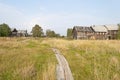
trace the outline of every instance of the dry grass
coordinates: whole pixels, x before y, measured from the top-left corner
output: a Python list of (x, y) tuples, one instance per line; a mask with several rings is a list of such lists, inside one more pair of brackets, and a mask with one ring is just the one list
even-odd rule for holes
[(43, 43), (50, 44), (51, 47), (54, 47), (59, 49), (67, 59), (70, 65), (73, 75), (75, 79), (76, 80), (119, 80), (120, 78), (120, 45), (120, 41), (115, 40), (117, 41), (101, 40), (72, 40), (54, 39), (50, 39), (46, 41), (43, 41)]
[[(32, 38), (31, 39), (23, 38), (0, 38), (0, 80), (54, 80), (55, 78), (55, 71), (56, 59), (53, 53), (51, 47), (50, 49), (49, 45), (43, 44), (41, 44), (43, 40), (42, 39), (38, 39), (36, 40)], [(44, 79), (44, 77), (48, 75), (49, 72), (49, 75), (47, 79)]]
[(0, 38), (0, 80), (55, 80), (56, 73), (55, 75), (55, 73), (56, 59), (51, 49), (52, 48), (54, 47), (59, 49), (64, 56), (65, 56), (69, 63), (75, 80), (119, 80), (120, 78), (120, 41), (114, 40), (109, 41), (109, 40), (74, 40), (54, 39), (33, 39), (31, 38), (26, 40), (26, 38), (11, 38), (13, 39), (5, 38)]
[(56, 80), (56, 75), (52, 75), (57, 73), (55, 73), (56, 68), (55, 70), (55, 63), (54, 65), (52, 64), (47, 64), (49, 65), (47, 69), (44, 70), (43, 75), (43, 79), (41, 80)]

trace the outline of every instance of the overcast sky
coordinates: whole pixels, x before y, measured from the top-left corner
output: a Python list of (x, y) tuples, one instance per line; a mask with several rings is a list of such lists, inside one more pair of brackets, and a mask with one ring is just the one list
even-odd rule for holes
[(0, 0), (0, 24), (5, 23), (6, 23), (12, 28), (22, 29), (26, 29), (30, 32), (32, 28), (35, 24), (39, 24), (44, 30), (45, 31), (46, 29), (50, 29), (54, 30), (62, 35), (66, 35), (66, 32), (67, 28), (71, 28), (76, 25), (81, 26), (99, 25), (106, 24), (115, 24), (120, 23), (120, 0)]

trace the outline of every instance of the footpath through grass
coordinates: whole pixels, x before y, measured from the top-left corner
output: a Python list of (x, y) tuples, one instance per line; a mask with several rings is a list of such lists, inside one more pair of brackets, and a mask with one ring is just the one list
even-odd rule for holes
[(23, 38), (14, 38), (10, 39), (4, 38), (0, 38), (0, 80), (56, 80), (55, 68), (56, 62), (57, 64), (56, 58), (51, 48), (55, 48), (59, 49), (62, 54), (64, 55), (69, 63), (71, 69), (73, 74), (74, 80), (120, 80), (120, 41), (113, 41), (105, 40), (101, 41), (93, 40), (74, 40), (54, 39), (33, 39), (31, 38), (27, 40)]
[(46, 44), (42, 44), (43, 39), (39, 39), (35, 40), (36, 39), (29, 39), (27, 40), (23, 38), (0, 38), (0, 80), (55, 80), (55, 72), (56, 58), (49, 45)]
[(48, 41), (44, 41), (44, 43), (51, 44), (51, 47), (55, 47), (59, 49), (67, 59), (68, 61), (73, 74), (74, 79), (77, 80), (120, 80), (120, 41), (113, 41), (105, 40), (101, 41), (93, 40), (67, 40), (53, 39)]

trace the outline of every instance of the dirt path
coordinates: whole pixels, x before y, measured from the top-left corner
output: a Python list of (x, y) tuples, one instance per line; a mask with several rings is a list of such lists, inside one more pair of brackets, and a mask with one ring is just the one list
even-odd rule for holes
[(57, 76), (57, 80), (74, 80), (72, 74), (68, 63), (64, 56), (61, 54), (60, 54), (59, 50), (55, 49), (52, 50), (54, 51), (59, 64), (57, 66), (56, 70)]

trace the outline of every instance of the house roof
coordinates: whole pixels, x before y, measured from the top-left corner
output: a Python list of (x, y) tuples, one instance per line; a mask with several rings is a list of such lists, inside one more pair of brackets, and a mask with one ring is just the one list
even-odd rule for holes
[(117, 24), (116, 25), (112, 24), (113, 25), (105, 25), (105, 27), (109, 30), (118, 30), (118, 28), (119, 28)]
[(84, 26), (74, 26), (74, 29), (79, 32), (92, 32), (93, 31), (90, 27)]
[(17, 29), (16, 28), (12, 28), (11, 31), (13, 32), (17, 32)]
[(97, 32), (107, 32), (107, 30), (104, 25), (94, 25), (92, 26), (91, 26), (94, 31)]
[(18, 33), (27, 33), (27, 30), (18, 30)]

